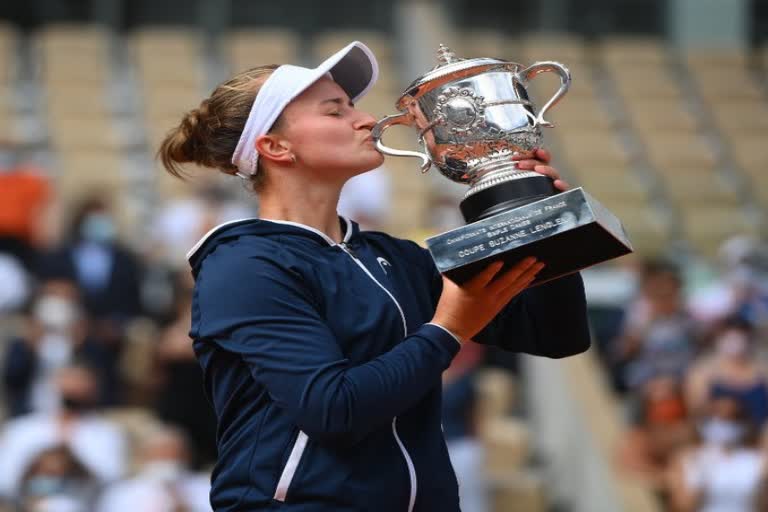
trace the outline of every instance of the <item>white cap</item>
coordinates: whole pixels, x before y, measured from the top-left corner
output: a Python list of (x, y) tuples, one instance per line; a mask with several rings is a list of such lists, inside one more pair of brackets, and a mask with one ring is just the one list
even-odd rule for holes
[(330, 57), (313, 69), (290, 65), (283, 65), (275, 69), (259, 90), (231, 160), (238, 168), (238, 175), (247, 178), (256, 174), (258, 167), (258, 153), (255, 147), (255, 142), (258, 137), (267, 133), (285, 108), (290, 102), (318, 80), (328, 74), (348, 95), (352, 101), (356, 101), (367, 93), (378, 78), (378, 64), (371, 50), (361, 42), (354, 41)]

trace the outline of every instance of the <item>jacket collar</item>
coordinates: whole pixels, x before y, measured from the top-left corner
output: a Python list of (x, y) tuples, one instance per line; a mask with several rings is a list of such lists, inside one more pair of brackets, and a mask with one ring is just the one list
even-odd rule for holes
[[(299, 223), (273, 219), (261, 219), (253, 217), (228, 221), (217, 226), (208, 231), (187, 253), (187, 259), (194, 267), (196, 259), (197, 261), (222, 239), (244, 235), (292, 234), (302, 236), (307, 236), (329, 246), (339, 245), (326, 234), (315, 228)], [(341, 243), (347, 244), (359, 231), (359, 226), (349, 218), (340, 216), (344, 236)]]

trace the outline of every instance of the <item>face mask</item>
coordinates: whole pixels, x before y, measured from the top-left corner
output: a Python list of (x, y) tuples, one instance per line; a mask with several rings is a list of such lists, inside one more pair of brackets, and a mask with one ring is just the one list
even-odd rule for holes
[(105, 243), (114, 240), (116, 236), (116, 228), (110, 216), (102, 213), (95, 213), (87, 215), (81, 226), (80, 231), (82, 238), (88, 241), (100, 243)]
[(53, 295), (47, 295), (40, 298), (37, 302), (34, 309), (33, 314), (36, 320), (42, 324), (48, 330), (58, 332), (64, 332), (72, 326), (77, 319), (77, 310), (72, 301)]
[(743, 438), (745, 434), (745, 427), (737, 422), (716, 418), (712, 418), (699, 425), (700, 434), (707, 444), (720, 445), (718, 446), (729, 445), (733, 445), (739, 443)]
[(718, 354), (725, 357), (737, 358), (745, 356), (748, 353), (749, 343), (747, 336), (739, 332), (727, 332), (719, 338), (716, 345)]
[(24, 490), (24, 494), (30, 497), (51, 496), (51, 495), (63, 493), (67, 487), (67, 482), (65, 478), (59, 477), (41, 475), (32, 477), (25, 483)]
[(150, 479), (164, 482), (176, 480), (180, 477), (184, 470), (184, 466), (180, 461), (164, 460), (150, 462), (144, 465), (142, 472), (143, 475)]

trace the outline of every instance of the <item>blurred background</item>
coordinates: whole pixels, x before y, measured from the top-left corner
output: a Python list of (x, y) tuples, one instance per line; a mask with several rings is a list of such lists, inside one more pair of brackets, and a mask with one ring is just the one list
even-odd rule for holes
[[(588, 354), (560, 361), (530, 358), (467, 343), (445, 376), (444, 429), (459, 480), (463, 512), (768, 511), (767, 499), (768, 339), (768, 2), (761, 0), (477, 0), (410, 1), (294, 0), (30, 0), (0, 3), (0, 414), (0, 509), (40, 511), (207, 511), (208, 478), (215, 459), (215, 425), (188, 337), (191, 279), (184, 256), (201, 235), (220, 222), (259, 214), (257, 201), (238, 179), (191, 167), (186, 182), (166, 177), (153, 157), (161, 138), (222, 81), (239, 70), (271, 62), (312, 65), (356, 38), (371, 46), (381, 63), (381, 79), (359, 106), (380, 117), (394, 112), (394, 102), (407, 84), (434, 66), (437, 45), (444, 42), (461, 57), (499, 57), (528, 65), (537, 60), (559, 60), (573, 71), (573, 89), (550, 115), (558, 126), (544, 135), (555, 164), (572, 184), (581, 185), (622, 219), (637, 253), (584, 271), (595, 345)], [(349, 182), (339, 209), (366, 227), (417, 240), (462, 224), (457, 204), (464, 191), (434, 171), (422, 176), (414, 160), (388, 158), (384, 167)], [(540, 76), (531, 87), (535, 102), (541, 106), (556, 89), (555, 77)], [(387, 132), (389, 146), (415, 148), (415, 134), (404, 128)]]

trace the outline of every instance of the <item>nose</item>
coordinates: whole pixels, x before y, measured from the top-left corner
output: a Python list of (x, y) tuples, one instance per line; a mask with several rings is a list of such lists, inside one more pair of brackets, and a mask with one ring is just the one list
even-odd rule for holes
[(377, 121), (375, 117), (369, 113), (362, 111), (358, 111), (358, 118), (356, 119), (355, 126), (356, 129), (363, 129), (372, 130)]

